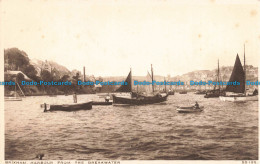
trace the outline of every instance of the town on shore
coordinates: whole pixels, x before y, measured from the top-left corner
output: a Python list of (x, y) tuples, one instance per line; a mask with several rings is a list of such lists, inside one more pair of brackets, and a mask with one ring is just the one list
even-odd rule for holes
[[(113, 92), (120, 86), (116, 85), (78, 85), (78, 81), (89, 81), (94, 83), (98, 81), (102, 82), (107, 81), (115, 82), (124, 80), (126, 76), (117, 76), (105, 77), (90, 75), (85, 71), (85, 67), (83, 67), (82, 71), (76, 70), (69, 71), (66, 67), (59, 64), (53, 61), (43, 61), (36, 59), (30, 59), (28, 55), (24, 51), (17, 48), (9, 48), (4, 50), (4, 81), (15, 81), (19, 84), (22, 81), (51, 81), (64, 82), (69, 81), (72, 85), (67, 86), (65, 85), (58, 86), (30, 85), (26, 85), (20, 86), (26, 96), (49, 95), (64, 95), (72, 94), (75, 92), (79, 94), (87, 94), (104, 93)], [(179, 85), (165, 87), (158, 85), (156, 89), (160, 91), (161, 90), (169, 89), (177, 91), (185, 90), (189, 92), (190, 91), (203, 90), (210, 90), (214, 88), (214, 85), (208, 85), (204, 86), (198, 85), (190, 86), (189, 84), (191, 80), (196, 81), (210, 81), (208, 80), (216, 81), (216, 73), (217, 69), (212, 70), (200, 70), (194, 71), (178, 76), (172, 77), (169, 75), (166, 77), (158, 75), (154, 75), (154, 78), (158, 81), (183, 81), (186, 85), (178, 86)], [(258, 68), (251, 65), (246, 65), (247, 80), (254, 82), (258, 80)], [(219, 72), (220, 70), (220, 79), (223, 81), (228, 81), (232, 71), (233, 66), (221, 66)], [(133, 76), (133, 80), (142, 81), (148, 81), (149, 75), (144, 76)], [(6, 85), (5, 88), (5, 95), (9, 95), (14, 89), (14, 86), (10, 86)], [(145, 86), (139, 86), (138, 90), (140, 91), (145, 90)], [(254, 89), (255, 86), (246, 86), (250, 89)]]

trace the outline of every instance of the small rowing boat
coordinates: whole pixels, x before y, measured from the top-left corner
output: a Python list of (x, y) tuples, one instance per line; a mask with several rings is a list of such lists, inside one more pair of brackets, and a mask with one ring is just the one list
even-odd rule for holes
[(5, 99), (3, 100), (8, 101), (22, 101), (22, 98), (20, 97), (5, 97)]
[(180, 113), (192, 113), (199, 112), (203, 111), (204, 107), (205, 106), (201, 106), (198, 108), (194, 107), (196, 106), (183, 107), (177, 106), (177, 111)]

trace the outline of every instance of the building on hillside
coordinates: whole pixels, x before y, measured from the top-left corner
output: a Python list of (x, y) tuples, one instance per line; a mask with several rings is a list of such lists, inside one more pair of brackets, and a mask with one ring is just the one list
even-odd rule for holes
[(16, 77), (18, 76), (18, 74), (22, 74), (23, 75), (25, 80), (31, 81), (31, 79), (25, 74), (21, 71), (8, 71), (4, 72), (5, 77), (11, 77), (9, 78)]

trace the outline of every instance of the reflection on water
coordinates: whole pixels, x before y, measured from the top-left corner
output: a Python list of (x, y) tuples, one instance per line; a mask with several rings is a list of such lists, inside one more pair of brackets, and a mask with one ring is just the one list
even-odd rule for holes
[[(126, 160), (137, 159), (149, 160), (156, 159), (174, 160), (185, 159), (214, 159), (222, 160), (235, 159), (239, 160), (244, 159), (258, 159), (258, 102), (235, 103), (229, 102), (221, 102), (218, 98), (210, 99), (204, 99), (202, 95), (195, 95), (190, 93), (186, 95), (179, 95), (169, 96), (166, 103), (159, 105), (133, 106), (120, 107), (118, 106), (93, 106), (93, 110), (72, 112), (53, 112), (43, 113), (43, 109), (40, 108), (40, 104), (44, 102), (53, 103), (61, 103), (72, 102), (72, 96), (65, 96), (49, 97), (45, 96), (33, 97), (26, 97), (20, 102), (5, 102), (5, 157), (7, 160), (12, 159), (34, 159), (37, 153), (45, 153), (44, 159), (122, 159)], [(176, 112), (176, 106), (181, 105), (193, 104), (196, 100), (205, 107), (204, 111), (200, 113), (181, 114)], [(98, 99), (97, 95), (78, 95), (79, 102), (91, 99)]]

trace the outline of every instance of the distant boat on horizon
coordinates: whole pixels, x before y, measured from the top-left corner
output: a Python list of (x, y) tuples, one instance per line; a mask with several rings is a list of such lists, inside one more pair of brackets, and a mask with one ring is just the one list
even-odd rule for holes
[[(220, 85), (218, 85), (218, 89), (217, 90), (215, 85), (214, 88), (215, 89), (206, 92), (206, 96), (205, 94), (204, 98), (215, 98), (221, 96), (225, 95), (223, 94), (225, 93), (221, 90)], [(219, 61), (218, 59), (218, 63), (217, 76), (217, 81), (220, 82), (220, 72), (219, 65)]]
[(206, 94), (207, 91), (205, 90), (199, 90), (194, 93), (197, 94), (201, 95)]
[(187, 93), (186, 89), (185, 91), (180, 91), (179, 94), (187, 94)]

